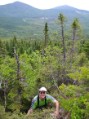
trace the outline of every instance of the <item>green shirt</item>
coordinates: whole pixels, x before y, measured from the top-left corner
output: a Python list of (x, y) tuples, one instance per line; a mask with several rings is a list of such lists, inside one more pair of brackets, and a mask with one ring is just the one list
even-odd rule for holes
[[(55, 98), (50, 95), (46, 94), (46, 105), (49, 105), (51, 103), (55, 102), (57, 100)], [(36, 109), (38, 106), (38, 95), (37, 95), (33, 98), (31, 106), (32, 109)], [(45, 104), (45, 99), (41, 100), (39, 97), (39, 107), (44, 106)]]

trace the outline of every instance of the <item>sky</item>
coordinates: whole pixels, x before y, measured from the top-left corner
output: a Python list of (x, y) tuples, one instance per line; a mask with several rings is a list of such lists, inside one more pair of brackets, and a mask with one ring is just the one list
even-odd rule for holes
[(84, 10), (88, 10), (89, 12), (89, 0), (0, 0), (0, 5), (4, 5), (10, 3), (12, 3), (16, 1), (22, 2), (30, 5), (37, 8), (42, 9), (49, 9), (55, 7), (64, 5), (68, 5), (76, 8)]

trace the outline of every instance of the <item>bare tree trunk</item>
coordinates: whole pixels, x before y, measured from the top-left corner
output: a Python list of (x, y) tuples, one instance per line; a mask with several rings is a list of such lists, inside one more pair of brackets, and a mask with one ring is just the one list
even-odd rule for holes
[(17, 80), (18, 90), (17, 88), (18, 94), (18, 100), (21, 105), (21, 94), (22, 90), (20, 82), (21, 82), (20, 67), (19, 56), (18, 55), (15, 48), (14, 49), (14, 55), (16, 60), (17, 68)]
[(65, 47), (65, 43), (64, 34), (64, 30), (63, 25), (61, 25), (62, 31), (62, 39), (63, 51), (63, 60), (65, 64), (66, 58)]
[(7, 95), (6, 97), (7, 86), (6, 79), (4, 82), (4, 107), (6, 111), (7, 101)]
[(17, 68), (17, 80), (21, 81), (20, 80), (20, 66), (19, 57), (17, 53), (16, 54), (16, 49), (14, 47), (14, 55), (16, 60)]
[(72, 54), (72, 58), (73, 57), (75, 50), (75, 43), (76, 31), (76, 27), (73, 31), (73, 35), (72, 44), (72, 52), (71, 50)]
[(75, 48), (75, 44), (76, 34), (76, 27), (75, 29), (74, 27), (73, 32), (72, 45), (70, 51), (70, 69), (72, 67), (72, 63), (74, 59)]

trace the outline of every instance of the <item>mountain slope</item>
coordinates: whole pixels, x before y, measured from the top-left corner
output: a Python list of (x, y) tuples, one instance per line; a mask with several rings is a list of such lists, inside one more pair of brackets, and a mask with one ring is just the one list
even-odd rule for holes
[(59, 14), (62, 13), (66, 16), (69, 22), (68, 23), (68, 24), (71, 23), (74, 18), (78, 18), (81, 24), (83, 25), (84, 29), (89, 31), (89, 27), (88, 23), (89, 19), (89, 11), (80, 10), (66, 5), (58, 7), (52, 8), (53, 9), (42, 10), (38, 9), (26, 4), (19, 2), (14, 2), (14, 3), (3, 5), (0, 6), (0, 37), (9, 37), (14, 35), (19, 36), (30, 37), (34, 36), (34, 34), (42, 35), (44, 27), (45, 22), (48, 22), (50, 28), (49, 30), (55, 29), (55, 30), (57, 29), (57, 25), (55, 21), (57, 20)]
[(29, 16), (33, 17), (35, 15), (39, 15), (37, 14), (41, 11), (40, 10), (32, 7), (26, 4), (19, 2), (15, 2), (13, 3), (0, 6), (0, 17), (31, 17)]
[(89, 11), (80, 10), (76, 8), (71, 7), (66, 5), (57, 7), (51, 9), (43, 10), (38, 9), (24, 3), (18, 2), (14, 2), (14, 3), (3, 5), (0, 6), (0, 17), (31, 17), (29, 18), (36, 17), (44, 17), (42, 16), (49, 17), (54, 17), (58, 15), (58, 13), (62, 12), (63, 13), (67, 15), (65, 16), (70, 15), (71, 15), (75, 17), (76, 16), (87, 14), (89, 15)]

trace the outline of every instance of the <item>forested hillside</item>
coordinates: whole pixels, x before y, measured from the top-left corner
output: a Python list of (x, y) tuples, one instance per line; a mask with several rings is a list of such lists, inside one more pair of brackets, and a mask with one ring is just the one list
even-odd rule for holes
[(14, 3), (3, 5), (0, 6), (0, 38), (10, 38), (14, 36), (16, 36), (18, 38), (36, 38), (43, 38), (43, 27), (45, 22), (47, 22), (49, 23), (50, 33), (49, 31), (50, 36), (51, 34), (56, 32), (56, 29), (58, 29), (57, 18), (57, 17), (59, 13), (63, 13), (67, 18), (67, 23), (66, 28), (69, 29), (70, 29), (69, 25), (70, 26), (74, 18), (78, 18), (81, 24), (82, 29), (86, 37), (89, 36), (89, 23), (88, 25), (89, 17), (89, 11), (80, 10), (66, 5), (57, 7), (55, 8), (44, 10), (38, 9), (26, 4), (19, 2), (14, 2)]
[[(4, 39), (0, 39), (0, 111), (0, 119), (27, 119), (26, 116), (27, 111), (29, 108), (33, 97), (38, 93), (38, 89), (42, 86), (44, 86), (48, 89), (48, 93), (55, 97), (60, 103), (60, 110), (62, 110), (61, 114), (63, 118), (70, 119), (89, 119), (89, 38), (83, 37), (86, 35), (82, 33), (80, 21), (76, 18), (74, 18), (70, 25), (70, 30), (66, 28), (67, 23), (65, 14), (60, 13), (57, 18), (58, 22), (58, 29), (55, 29), (56, 32), (50, 35), (50, 30), (49, 23), (46, 22), (43, 26), (43, 30), (42, 30), (44, 38), (40, 39), (41, 38), (37, 39), (36, 38), (32, 39), (23, 39), (19, 39), (15, 36), (9, 39), (10, 40)], [(53, 119), (49, 116), (50, 110), (50, 108), (49, 110), (40, 112), (33, 113), (29, 118), (34, 119)]]

